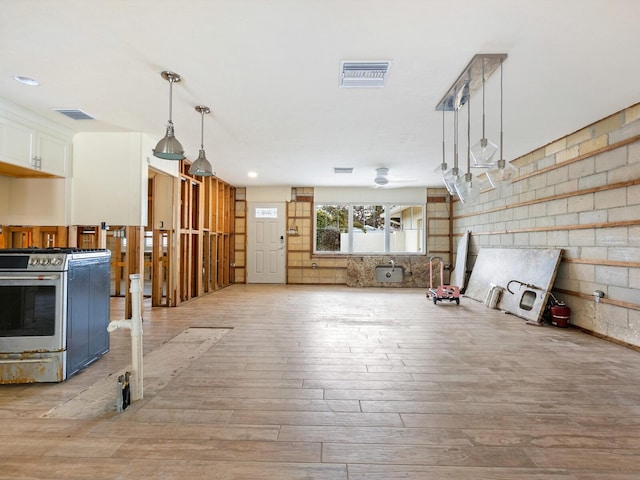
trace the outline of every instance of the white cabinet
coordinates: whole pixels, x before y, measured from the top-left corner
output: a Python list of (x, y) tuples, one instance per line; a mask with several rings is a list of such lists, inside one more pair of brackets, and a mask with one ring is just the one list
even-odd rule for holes
[(33, 167), (45, 172), (64, 177), (68, 176), (69, 170), (68, 166), (69, 160), (69, 154), (70, 144), (62, 139), (38, 132), (35, 137), (35, 153), (32, 157), (32, 161), (37, 165)]
[(65, 177), (70, 174), (70, 141), (35, 128), (4, 118), (0, 117), (0, 161), (18, 166), (43, 172), (58, 176)]
[(33, 168), (32, 159), (32, 149), (34, 142), (34, 138), (35, 130), (0, 117), (0, 161), (16, 165), (27, 168)]

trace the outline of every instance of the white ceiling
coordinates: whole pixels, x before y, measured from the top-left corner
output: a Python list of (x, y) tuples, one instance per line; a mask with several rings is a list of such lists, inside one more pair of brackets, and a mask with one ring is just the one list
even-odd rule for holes
[[(640, 2), (633, 0), (57, 0), (0, 0), (0, 96), (77, 131), (138, 131), (161, 139), (168, 118), (169, 84), (159, 75), (164, 69), (179, 73), (184, 80), (173, 87), (173, 118), (177, 136), (193, 160), (200, 145), (200, 115), (193, 106), (208, 105), (213, 113), (205, 117), (204, 147), (219, 177), (233, 185), (346, 186), (372, 186), (376, 167), (389, 167), (391, 177), (414, 180), (409, 186), (441, 185), (433, 171), (442, 160), (442, 114), (434, 108), (476, 53), (507, 53), (504, 65), (504, 153), (508, 161), (640, 101), (640, 63), (638, 59)], [(385, 88), (349, 89), (338, 87), (341, 60), (391, 60), (391, 66)], [(499, 73), (486, 82), (487, 138), (499, 143)], [(481, 92), (471, 97), (471, 144), (481, 137)], [(97, 118), (92, 121), (71, 121), (51, 109), (78, 108)], [(466, 171), (466, 121), (460, 114), (460, 166)], [(447, 113), (445, 130), (448, 162), (452, 163), (452, 113)], [(14, 81), (14, 75), (30, 76), (41, 82), (39, 87), (27, 87)], [(333, 174), (332, 167), (354, 167), (353, 174)], [(251, 169), (259, 174), (254, 180), (246, 176)]]

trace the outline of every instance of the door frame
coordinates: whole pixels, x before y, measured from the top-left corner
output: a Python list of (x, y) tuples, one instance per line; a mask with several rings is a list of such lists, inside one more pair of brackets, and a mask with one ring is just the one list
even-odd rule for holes
[[(287, 249), (286, 242), (286, 219), (287, 211), (285, 202), (247, 202), (247, 236), (246, 283), (263, 283), (286, 284), (286, 253)], [(278, 213), (277, 220), (277, 231), (276, 235), (280, 237), (282, 243), (279, 250), (278, 261), (277, 282), (265, 282), (256, 279), (256, 264), (255, 260), (256, 230), (255, 214), (256, 208), (277, 208)]]

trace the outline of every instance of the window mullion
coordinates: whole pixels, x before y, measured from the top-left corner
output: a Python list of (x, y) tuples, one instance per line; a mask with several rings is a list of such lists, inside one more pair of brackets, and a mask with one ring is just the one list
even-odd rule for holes
[(349, 254), (353, 253), (353, 245), (354, 241), (353, 236), (353, 231), (354, 227), (353, 220), (353, 204), (349, 204), (348, 207), (348, 252)]

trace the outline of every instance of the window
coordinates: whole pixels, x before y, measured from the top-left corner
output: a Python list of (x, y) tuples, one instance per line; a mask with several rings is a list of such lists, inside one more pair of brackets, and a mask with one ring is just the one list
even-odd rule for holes
[(315, 242), (314, 253), (351, 254), (376, 253), (424, 253), (424, 205), (404, 205), (382, 204), (375, 205), (353, 204), (338, 205), (334, 204), (315, 204)]
[(258, 207), (256, 208), (255, 209), (255, 218), (278, 218), (278, 215), (277, 208), (270, 208)]

